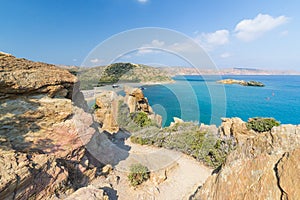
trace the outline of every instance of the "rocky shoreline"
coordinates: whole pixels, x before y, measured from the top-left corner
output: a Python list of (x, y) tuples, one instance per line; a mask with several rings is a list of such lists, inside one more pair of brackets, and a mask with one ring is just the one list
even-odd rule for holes
[(257, 81), (252, 81), (254, 80), (250, 81), (241, 80), (229, 79), (223, 79), (225, 80), (221, 80), (217, 81), (217, 83), (226, 84), (238, 84), (244, 86), (250, 86), (259, 87), (263, 87), (266, 86), (262, 83)]

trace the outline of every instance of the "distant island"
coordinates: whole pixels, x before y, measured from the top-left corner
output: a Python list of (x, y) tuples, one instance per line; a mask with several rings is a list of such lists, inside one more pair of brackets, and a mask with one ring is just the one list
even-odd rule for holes
[(217, 83), (228, 84), (238, 84), (244, 86), (249, 86), (262, 87), (266, 86), (262, 83), (257, 81), (252, 81), (254, 80), (250, 81), (241, 80), (229, 79), (223, 79), (225, 80), (221, 80), (217, 81)]

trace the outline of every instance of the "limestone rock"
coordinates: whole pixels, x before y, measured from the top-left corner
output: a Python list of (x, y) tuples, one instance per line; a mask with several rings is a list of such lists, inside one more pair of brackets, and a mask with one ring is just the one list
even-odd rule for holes
[(247, 129), (246, 124), (246, 123), (239, 118), (235, 117), (236, 118), (222, 118), (222, 123), (220, 127), (219, 128), (219, 133), (221, 137), (232, 137), (236, 139), (237, 141), (241, 143), (246, 140), (250, 137), (255, 137), (256, 133), (254, 131), (250, 130)]
[(113, 91), (105, 91), (107, 92), (102, 92), (96, 99), (96, 104), (98, 108), (95, 112), (96, 120), (102, 124), (102, 129), (110, 133), (115, 133), (119, 131), (119, 127), (117, 123), (117, 120), (119, 103), (122, 99), (123, 98), (119, 96)]
[(141, 89), (139, 88), (137, 88), (125, 87), (124, 90), (126, 94), (125, 98), (125, 102), (128, 106), (131, 114), (132, 113), (137, 111), (141, 111), (152, 114), (149, 112), (151, 111), (152, 113), (152, 109), (149, 104), (147, 98), (145, 98), (143, 93)]
[(300, 197), (300, 188), (296, 186), (298, 186), (300, 182), (300, 169), (299, 165), (300, 157), (300, 149), (297, 149), (289, 153), (284, 154), (284, 155), (277, 165), (276, 167), (277, 169), (278, 183), (282, 193), (282, 197), (286, 199), (296, 199)]
[[(266, 132), (255, 135), (251, 135), (246, 139), (238, 143), (237, 149), (232, 152), (227, 158), (225, 163), (220, 170), (220, 171), (208, 178), (208, 179), (200, 190), (196, 199), (296, 199), (299, 195), (299, 190), (297, 186), (300, 184), (299, 167), (297, 163), (299, 159), (300, 135), (297, 131), (299, 126), (287, 125), (283, 125), (278, 127), (274, 127), (271, 132)], [(229, 134), (232, 134), (232, 130), (238, 130), (232, 122)], [(233, 134), (239, 137), (244, 134)], [(222, 130), (226, 133), (229, 129)], [(233, 120), (240, 124), (239, 120)], [(243, 132), (243, 128), (239, 131)]]
[(183, 123), (185, 122), (181, 119), (177, 117), (173, 117), (174, 122), (172, 122), (170, 123), (170, 127), (175, 126), (173, 125)]
[[(65, 70), (63, 70), (51, 65), (29, 61), (25, 59), (18, 59), (10, 55), (0, 54), (0, 125), (0, 199), (48, 199), (59, 193), (63, 193), (71, 186), (77, 188), (86, 185), (89, 179), (93, 179), (95, 175), (95, 169), (89, 169), (88, 166), (83, 166), (86, 159), (90, 160), (90, 156), (86, 155), (86, 149), (82, 146), (88, 143), (95, 131), (91, 131), (90, 122), (86, 112), (82, 109), (74, 106), (70, 99), (73, 92), (73, 87), (77, 78)], [(85, 118), (82, 123), (75, 118)]]
[(51, 97), (57, 96), (58, 97), (66, 97), (71, 98), (72, 96), (73, 86), (76, 81), (76, 77), (74, 76), (66, 70), (58, 68), (56, 66), (39, 62), (35, 62), (24, 59), (20, 59), (15, 57), (11, 55), (4, 54), (0, 54), (0, 98), (7, 98), (13, 96), (27, 94), (39, 94), (44, 93)]

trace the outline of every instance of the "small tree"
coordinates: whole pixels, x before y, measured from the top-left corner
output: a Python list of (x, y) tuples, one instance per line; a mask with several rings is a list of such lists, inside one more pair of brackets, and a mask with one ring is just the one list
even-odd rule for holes
[(130, 180), (131, 185), (135, 187), (135, 186), (139, 185), (148, 179), (149, 179), (150, 175), (150, 173), (147, 167), (142, 165), (143, 164), (132, 164), (130, 167), (130, 172), (128, 176), (129, 182)]

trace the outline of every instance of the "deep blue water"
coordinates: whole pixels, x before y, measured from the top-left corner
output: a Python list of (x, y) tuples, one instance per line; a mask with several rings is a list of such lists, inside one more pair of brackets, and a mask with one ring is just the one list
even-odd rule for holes
[[(300, 124), (300, 76), (264, 76), (260, 75), (250, 76), (236, 76), (187, 76), (175, 77), (176, 82), (172, 84), (145, 86), (144, 94), (148, 99), (155, 112), (163, 116), (163, 125), (168, 126), (175, 116), (187, 121), (196, 121), (207, 124), (213, 124), (220, 125), (221, 121), (220, 117), (239, 117), (246, 121), (252, 117), (273, 117), (284, 124)], [(216, 80), (220, 80), (221, 78), (225, 79), (230, 78), (244, 80), (253, 80), (262, 82), (267, 86), (263, 87), (247, 87), (239, 85), (224, 85), (216, 83)]]

